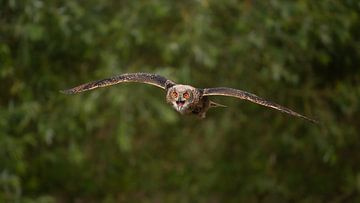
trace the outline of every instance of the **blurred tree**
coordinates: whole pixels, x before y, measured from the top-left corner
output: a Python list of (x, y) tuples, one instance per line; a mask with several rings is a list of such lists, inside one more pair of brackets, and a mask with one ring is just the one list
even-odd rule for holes
[[(360, 124), (360, 67), (360, 5), (356, 0), (290, 1), (237, 1), (231, 0), (221, 1), (209, 0), (172, 2), (163, 0), (132, 1), (99, 0), (82, 1), (0, 0), (0, 202), (222, 202), (358, 202), (360, 186)], [(180, 116), (165, 104), (161, 90), (148, 86), (129, 84), (73, 96), (62, 95), (57, 91), (88, 81), (126, 72), (155, 72), (179, 82), (205, 87), (227, 85), (250, 91), (320, 120), (322, 124), (318, 126), (248, 103), (221, 97), (218, 101), (227, 104), (229, 108), (210, 112), (205, 120)]]

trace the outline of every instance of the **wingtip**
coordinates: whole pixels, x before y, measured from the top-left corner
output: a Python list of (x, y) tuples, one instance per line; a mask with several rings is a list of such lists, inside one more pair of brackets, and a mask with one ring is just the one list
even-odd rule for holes
[(317, 120), (312, 120), (312, 123), (319, 126), (322, 124)]
[(312, 124), (319, 125), (320, 125), (320, 122), (317, 120), (312, 119), (304, 116), (303, 118), (312, 123)]
[(71, 92), (71, 88), (70, 90), (59, 90), (60, 93), (65, 94), (74, 94), (72, 90)]

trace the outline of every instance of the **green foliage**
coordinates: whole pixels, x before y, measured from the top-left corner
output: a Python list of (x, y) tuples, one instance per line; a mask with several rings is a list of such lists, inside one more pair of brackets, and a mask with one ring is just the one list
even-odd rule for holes
[[(225, 0), (177, 1), (154, 0), (140, 1), (93, 0), (84, 1), (0, 0), (0, 202), (246, 202), (360, 202), (360, 124), (360, 37), (359, 2), (354, 0), (246, 1)], [(59, 94), (60, 89), (126, 72), (151, 72), (161, 74), (179, 82), (201, 87), (229, 86), (249, 91), (294, 109), (320, 121), (321, 125), (317, 126), (256, 105), (228, 98), (215, 98), (226, 105), (230, 108), (211, 110), (205, 120), (180, 116), (166, 104), (162, 90), (145, 85), (128, 84), (72, 96)]]

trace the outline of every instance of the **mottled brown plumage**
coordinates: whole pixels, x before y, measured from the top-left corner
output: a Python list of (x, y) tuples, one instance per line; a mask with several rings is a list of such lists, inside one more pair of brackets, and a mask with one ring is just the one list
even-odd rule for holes
[(144, 83), (152, 85), (159, 87), (163, 89), (167, 89), (169, 85), (170, 86), (174, 85), (175, 83), (167, 79), (166, 78), (156, 74), (144, 73), (126, 73), (128, 74), (124, 74), (117, 76), (92, 82), (87, 83), (70, 89), (61, 91), (63, 93), (68, 94), (72, 94), (79, 93), (81, 92), (90, 90), (101, 87), (104, 87), (117, 84), (120, 83), (133, 82)]
[(117, 76), (84, 84), (61, 92), (67, 94), (73, 94), (98, 88), (126, 82), (133, 82), (144, 83), (159, 87), (166, 91), (166, 101), (173, 106), (175, 110), (182, 114), (193, 114), (198, 116), (201, 118), (205, 118), (207, 111), (213, 107), (223, 107), (225, 106), (214, 102), (209, 99), (209, 96), (228, 96), (246, 100), (268, 107), (272, 108), (291, 115), (305, 119), (314, 123), (318, 122), (300, 114), (290, 109), (259, 97), (258, 96), (244, 91), (226, 87), (206, 88), (197, 88), (187, 85), (178, 84), (159, 75), (147, 73), (128, 73)]

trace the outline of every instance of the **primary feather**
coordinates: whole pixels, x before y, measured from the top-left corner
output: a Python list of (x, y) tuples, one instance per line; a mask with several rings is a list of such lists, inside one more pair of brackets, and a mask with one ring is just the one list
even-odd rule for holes
[(74, 94), (94, 89), (101, 87), (104, 87), (127, 82), (133, 82), (144, 83), (159, 87), (159, 88), (166, 89), (168, 84), (172, 84), (173, 82), (160, 75), (147, 73), (126, 73), (128, 74), (124, 74), (105, 79), (100, 80), (80, 85), (73, 88), (61, 91), (62, 93), (69, 94)]
[(244, 91), (236, 89), (225, 87), (219, 87), (215, 88), (205, 88), (203, 91), (203, 96), (228, 96), (246, 100), (250, 101), (257, 104), (272, 108), (291, 115), (305, 119), (314, 123), (317, 123), (317, 121), (309, 118), (298, 113), (288, 108), (262, 98), (254, 94)]

